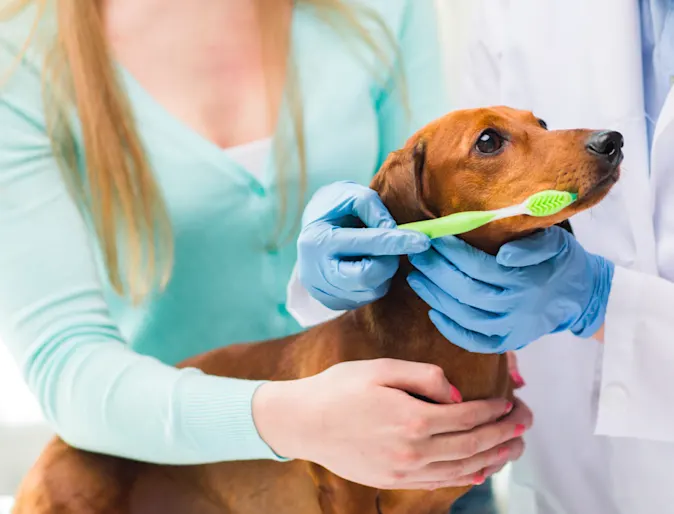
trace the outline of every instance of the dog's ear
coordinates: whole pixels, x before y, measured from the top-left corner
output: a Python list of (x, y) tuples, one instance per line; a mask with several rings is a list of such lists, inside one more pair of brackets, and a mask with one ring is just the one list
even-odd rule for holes
[(427, 203), (424, 191), (426, 159), (426, 143), (421, 139), (400, 150), (390, 154), (372, 181), (371, 188), (378, 192), (387, 208), (398, 224), (433, 218), (437, 217)]

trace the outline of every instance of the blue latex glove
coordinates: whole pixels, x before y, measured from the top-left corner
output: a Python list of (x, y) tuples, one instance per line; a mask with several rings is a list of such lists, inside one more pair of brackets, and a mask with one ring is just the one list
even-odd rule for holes
[(480, 251), (456, 238), (444, 238), (433, 241), (433, 249), (410, 258), (415, 269), (408, 278), (409, 285), (431, 308), (430, 317), (441, 333), (455, 344), (469, 351), (480, 353), (498, 353), (519, 349), (546, 334), (568, 330), (581, 337), (591, 337), (603, 323), (614, 270), (613, 263), (601, 257), (586, 252), (570, 233), (558, 227), (553, 227), (527, 238), (504, 245), (495, 257)]
[[(352, 182), (338, 182), (321, 188), (312, 197), (303, 214), (303, 226), (298, 242), (298, 271), (300, 281), (313, 297), (329, 308), (335, 310), (349, 310), (371, 302), (385, 295), (399, 264), (399, 256), (422, 252), (430, 249), (430, 240), (423, 234), (395, 229), (396, 223), (375, 191)], [(355, 228), (363, 225), (370, 228)]]

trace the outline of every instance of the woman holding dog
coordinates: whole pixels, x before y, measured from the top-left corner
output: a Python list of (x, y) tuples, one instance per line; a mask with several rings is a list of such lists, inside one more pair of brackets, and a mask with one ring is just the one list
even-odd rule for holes
[[(315, 259), (339, 272), (320, 267), (302, 276), (330, 308), (352, 308), (383, 295), (401, 254), (418, 253), (430, 248), (425, 237), (394, 231), (393, 219), (365, 187), (387, 153), (401, 146), (412, 131), (445, 111), (432, 0), (365, 1), (361, 7), (336, 0), (235, 2), (231, 1), (183, 2), (39, 0), (1, 2), (0, 67), (9, 73), (0, 92), (0, 338), (7, 344), (56, 432), (74, 447), (150, 462), (192, 464), (231, 460), (301, 458), (317, 462), (354, 481), (385, 488), (423, 488), (477, 483), (523, 452), (519, 427), (532, 423), (527, 407), (499, 401), (464, 402), (433, 366), (395, 361), (348, 363), (315, 377), (285, 385), (206, 376), (195, 370), (173, 368), (182, 359), (227, 344), (280, 337), (301, 328), (285, 309), (286, 286), (295, 260), (296, 217), (307, 197), (329, 182), (348, 180), (325, 190), (335, 209), (323, 209), (326, 196), (315, 198), (313, 212), (326, 227), (335, 227), (353, 213), (370, 226), (357, 234), (342, 228), (325, 247), (310, 240), (323, 234), (305, 232), (302, 263)], [(438, 433), (422, 436), (403, 428), (420, 419), (437, 422)], [(337, 262), (334, 257), (355, 246), (368, 258)], [(438, 401), (440, 409), (399, 392), (410, 391)], [(318, 269), (329, 283), (311, 281)], [(399, 459), (413, 448), (419, 458)]]

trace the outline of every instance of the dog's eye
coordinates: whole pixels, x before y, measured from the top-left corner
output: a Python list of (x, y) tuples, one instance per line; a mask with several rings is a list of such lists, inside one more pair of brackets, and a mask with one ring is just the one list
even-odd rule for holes
[(542, 128), (546, 130), (548, 129), (548, 125), (547, 124), (544, 120), (540, 119), (537, 120), (539, 124)]
[(503, 138), (499, 133), (492, 129), (486, 129), (479, 137), (475, 145), (476, 149), (483, 154), (492, 154), (500, 150), (503, 144)]

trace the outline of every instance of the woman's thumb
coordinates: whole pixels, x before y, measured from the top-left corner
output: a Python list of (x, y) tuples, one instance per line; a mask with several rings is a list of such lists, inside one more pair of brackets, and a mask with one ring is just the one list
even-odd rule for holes
[(379, 385), (399, 389), (421, 399), (441, 404), (460, 403), (462, 399), (460, 392), (449, 383), (442, 369), (438, 366), (430, 364), (390, 359), (380, 359), (377, 363), (376, 375), (375, 379)]

